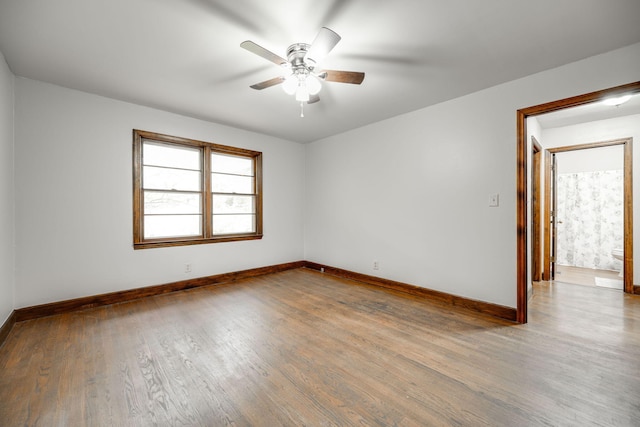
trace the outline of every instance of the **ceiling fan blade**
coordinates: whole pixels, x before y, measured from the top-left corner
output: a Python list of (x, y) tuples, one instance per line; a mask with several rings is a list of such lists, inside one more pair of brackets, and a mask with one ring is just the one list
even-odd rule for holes
[(284, 82), (285, 78), (281, 76), (280, 76), (249, 86), (252, 88), (257, 90), (261, 90), (281, 83)]
[(280, 56), (274, 53), (251, 41), (247, 40), (240, 44), (241, 47), (278, 65), (283, 65), (288, 63), (288, 61)]
[(316, 64), (319, 64), (341, 39), (341, 38), (338, 34), (326, 27), (322, 27), (310, 47), (305, 57), (305, 61), (312, 61)]
[(321, 79), (326, 81), (335, 82), (355, 84), (361, 84), (365, 77), (365, 73), (361, 72), (344, 71), (330, 70), (324, 70), (317, 76)]
[(312, 104), (320, 101), (320, 97), (317, 95), (310, 95), (310, 98), (308, 102), (307, 100), (307, 104)]

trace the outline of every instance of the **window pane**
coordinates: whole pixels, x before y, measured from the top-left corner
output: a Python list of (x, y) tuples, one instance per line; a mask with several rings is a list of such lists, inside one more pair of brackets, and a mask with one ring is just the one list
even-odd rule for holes
[(202, 212), (201, 207), (201, 194), (166, 192), (144, 191), (144, 214), (199, 214)]
[(181, 146), (170, 146), (163, 144), (145, 142), (143, 145), (143, 164), (195, 170), (201, 170), (200, 160), (200, 149)]
[(255, 215), (250, 214), (246, 215), (213, 215), (213, 234), (217, 235), (220, 234), (249, 233), (255, 231)]
[(153, 215), (144, 217), (144, 238), (179, 237), (189, 237), (202, 235), (201, 227), (202, 221), (201, 215)]
[(143, 188), (148, 189), (184, 190), (189, 191), (200, 191), (201, 185), (201, 176), (200, 172), (187, 170), (148, 166), (143, 166)]
[(212, 188), (212, 192), (230, 193), (249, 194), (254, 193), (253, 185), (254, 179), (253, 177), (248, 177), (233, 175), (228, 175), (216, 173), (212, 173), (211, 182)]
[(211, 170), (214, 172), (232, 174), (253, 176), (253, 158), (233, 156), (213, 153), (211, 157)]
[(213, 195), (212, 198), (213, 210), (213, 214), (246, 213), (255, 213), (254, 204), (254, 196), (237, 196), (217, 195)]

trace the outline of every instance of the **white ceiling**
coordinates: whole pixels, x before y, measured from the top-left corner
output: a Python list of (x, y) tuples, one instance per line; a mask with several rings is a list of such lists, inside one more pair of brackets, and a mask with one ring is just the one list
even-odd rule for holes
[[(312, 141), (512, 80), (640, 41), (640, 1), (636, 0), (395, 0), (289, 0), (233, 0), (0, 0), (0, 50), (16, 75), (301, 142)], [(299, 105), (277, 86), (256, 92), (248, 85), (280, 75), (282, 71), (275, 65), (238, 47), (243, 40), (251, 40), (284, 57), (288, 46), (295, 42), (311, 42), (321, 26), (328, 26), (343, 37), (324, 63), (325, 68), (367, 72), (362, 86), (325, 82), (319, 103), (305, 106), (305, 118), (299, 118)]]
[(636, 94), (628, 102), (616, 106), (606, 105), (601, 102), (595, 102), (587, 104), (535, 116), (536, 119), (542, 128), (545, 129), (575, 125), (583, 123), (632, 115), (640, 114), (640, 95)]

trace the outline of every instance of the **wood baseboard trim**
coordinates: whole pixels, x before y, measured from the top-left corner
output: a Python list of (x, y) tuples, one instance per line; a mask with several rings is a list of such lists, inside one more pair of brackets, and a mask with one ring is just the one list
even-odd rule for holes
[(13, 313), (15, 318), (13, 323), (59, 314), (67, 313), (84, 309), (114, 304), (193, 288), (226, 283), (248, 278), (305, 267), (304, 261), (293, 262), (215, 275), (165, 284), (84, 297), (16, 309)]
[(16, 322), (16, 313), (14, 309), (6, 320), (0, 327), (0, 348), (1, 348), (8, 336), (12, 328)]
[(640, 295), (640, 286), (636, 285), (634, 285), (633, 289), (633, 293), (636, 295)]
[(491, 303), (475, 300), (425, 288), (418, 286), (367, 275), (346, 270), (329, 266), (307, 261), (304, 267), (320, 271), (323, 269), (324, 273), (352, 280), (425, 298), (458, 307), (460, 307), (515, 322), (517, 320), (516, 313), (517, 309)]
[[(287, 263), (192, 279), (177, 282), (97, 295), (90, 296), (15, 309), (7, 320), (0, 328), (0, 346), (4, 342), (14, 324), (19, 322), (96, 307), (114, 304), (199, 287), (232, 282), (243, 279), (305, 267), (319, 271), (323, 268), (325, 273), (340, 277), (437, 301), (454, 306), (461, 307), (511, 321), (516, 321), (516, 309), (508, 307), (462, 297), (413, 285), (368, 275), (307, 261), (297, 261)], [(635, 286), (635, 293), (640, 295), (640, 286)]]

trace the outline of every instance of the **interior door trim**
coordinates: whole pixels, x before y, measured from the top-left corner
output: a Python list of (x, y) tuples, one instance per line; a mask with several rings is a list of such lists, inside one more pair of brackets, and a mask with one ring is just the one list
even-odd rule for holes
[(550, 206), (551, 202), (551, 192), (552, 172), (551, 163), (553, 157), (549, 151), (545, 149), (544, 154), (545, 175), (544, 182), (545, 189), (544, 192), (544, 222), (543, 233), (544, 237), (543, 250), (543, 265), (542, 280), (547, 281), (552, 280), (551, 260), (552, 244), (550, 236), (551, 236), (551, 214), (550, 209), (546, 209), (546, 206)]
[(541, 168), (542, 164), (541, 159), (543, 155), (543, 148), (533, 135), (531, 136), (533, 163), (531, 182), (533, 194), (532, 201), (532, 226), (531, 235), (532, 243), (531, 247), (532, 253), (531, 255), (532, 281), (536, 282), (541, 280), (542, 260), (541, 251), (542, 247), (541, 240), (541, 228), (542, 222), (541, 217), (542, 211), (541, 190)]

